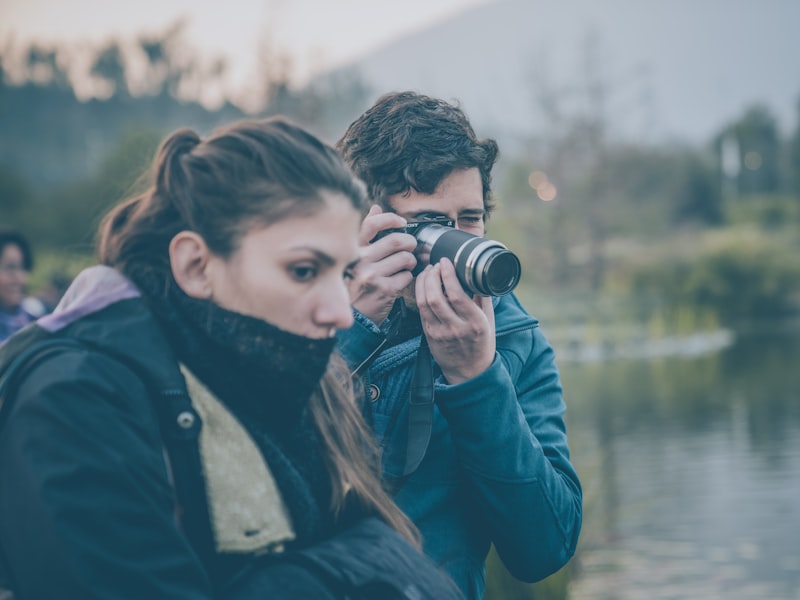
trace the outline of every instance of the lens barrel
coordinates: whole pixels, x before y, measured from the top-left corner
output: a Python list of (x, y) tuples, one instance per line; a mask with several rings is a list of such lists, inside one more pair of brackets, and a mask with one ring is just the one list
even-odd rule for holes
[(501, 243), (438, 224), (431, 224), (420, 228), (414, 233), (417, 240), (416, 255), (420, 266), (437, 263), (442, 257), (447, 257), (454, 264), (457, 275), (466, 292), (486, 296), (500, 296), (510, 293), (518, 284), (521, 273), (521, 265), (519, 259)]

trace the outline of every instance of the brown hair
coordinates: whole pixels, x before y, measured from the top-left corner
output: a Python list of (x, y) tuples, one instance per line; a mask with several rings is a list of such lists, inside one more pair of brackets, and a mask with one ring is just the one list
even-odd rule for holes
[(414, 91), (385, 93), (364, 113), (351, 124), (336, 146), (356, 175), (366, 183), (370, 198), (387, 210), (392, 210), (387, 201), (387, 197), (413, 190), (425, 194), (432, 194), (443, 180), (455, 171), (477, 168), (481, 176), (484, 206), (487, 217), (492, 212), (494, 205), (491, 194), (491, 172), (498, 156), (498, 145), (494, 139), (478, 139), (466, 115), (459, 106)]
[[(323, 206), (325, 190), (346, 196), (356, 210), (363, 210), (366, 200), (364, 186), (351, 172), (334, 149), (300, 127), (278, 117), (264, 120), (241, 120), (202, 139), (188, 128), (176, 131), (162, 143), (153, 166), (153, 185), (144, 193), (118, 205), (105, 218), (100, 228), (98, 249), (101, 262), (118, 269), (135, 282), (157, 277), (165, 297), (173, 282), (168, 249), (171, 239), (182, 230), (191, 230), (201, 235), (212, 252), (225, 258), (233, 254), (242, 235), (255, 225), (269, 225), (291, 216), (312, 214)], [(378, 476), (377, 452), (372, 437), (356, 405), (350, 377), (343, 360), (335, 355), (309, 403), (314, 422), (323, 443), (332, 486), (332, 509), (337, 515), (348, 501), (354, 500), (368, 511), (376, 514), (410, 540), (418, 544), (418, 532), (382, 489)]]

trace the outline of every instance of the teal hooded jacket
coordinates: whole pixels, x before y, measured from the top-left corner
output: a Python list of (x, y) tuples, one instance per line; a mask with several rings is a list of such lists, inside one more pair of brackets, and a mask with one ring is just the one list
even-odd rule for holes
[[(383, 455), (384, 479), (399, 486), (393, 498), (422, 532), (424, 549), (454, 580), (468, 598), (482, 598), (485, 586), (485, 561), (492, 543), (510, 574), (526, 583), (540, 580), (562, 568), (574, 554), (582, 522), (582, 492), (579, 478), (571, 463), (564, 417), (566, 407), (554, 352), (535, 319), (527, 313), (513, 294), (494, 299), (496, 331), (496, 356), (491, 366), (482, 375), (456, 385), (449, 386), (434, 363), (435, 400), (432, 430), (427, 452), (415, 472), (401, 480), (407, 442), (408, 399), (420, 335), (382, 348), (363, 374), (366, 418), (371, 422)], [(339, 333), (339, 350), (351, 366), (361, 365), (385, 340), (389, 322), (379, 328), (356, 310), (354, 327)]]

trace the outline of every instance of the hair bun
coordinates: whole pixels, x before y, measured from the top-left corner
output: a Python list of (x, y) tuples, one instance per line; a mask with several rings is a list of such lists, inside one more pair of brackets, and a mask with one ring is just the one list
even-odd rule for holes
[(163, 142), (158, 152), (157, 163), (161, 166), (156, 176), (156, 189), (165, 192), (169, 195), (173, 195), (172, 192), (185, 185), (187, 180), (184, 170), (183, 157), (191, 153), (202, 140), (196, 132), (187, 128), (176, 131)]

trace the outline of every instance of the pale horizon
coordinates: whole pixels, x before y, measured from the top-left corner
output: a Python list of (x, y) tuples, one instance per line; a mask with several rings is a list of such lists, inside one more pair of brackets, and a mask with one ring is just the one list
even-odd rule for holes
[(183, 38), (207, 61), (220, 57), (227, 61), (226, 93), (232, 97), (246, 95), (248, 82), (260, 74), (259, 57), (266, 52), (290, 58), (291, 80), (300, 85), (320, 72), (354, 61), (403, 36), (425, 28), (454, 15), (493, 0), (408, 0), (400, 6), (393, 0), (342, 0), (336, 3), (313, 0), (230, 0), (223, 6), (216, 3), (198, 8), (197, 0), (138, 0), (134, 3), (103, 0), (4, 0), (0, 5), (0, 51), (36, 43), (46, 46), (61, 45), (97, 47), (114, 39), (132, 44), (140, 35), (160, 34), (182, 19), (187, 20)]

